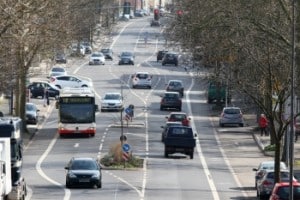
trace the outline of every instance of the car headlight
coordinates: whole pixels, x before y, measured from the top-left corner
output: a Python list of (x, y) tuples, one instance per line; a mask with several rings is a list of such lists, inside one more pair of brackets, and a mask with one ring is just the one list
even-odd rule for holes
[(71, 172), (68, 173), (69, 178), (76, 178), (76, 175)]
[(99, 174), (93, 174), (92, 178), (97, 178), (98, 179), (99, 178)]

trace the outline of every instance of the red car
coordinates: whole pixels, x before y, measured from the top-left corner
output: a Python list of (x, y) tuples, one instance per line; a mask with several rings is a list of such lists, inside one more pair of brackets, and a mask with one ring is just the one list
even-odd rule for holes
[(172, 112), (169, 114), (170, 115), (166, 117), (167, 121), (178, 121), (182, 122), (182, 125), (185, 126), (190, 126), (190, 122), (191, 118), (187, 116), (187, 114), (183, 112)]
[[(281, 183), (276, 183), (273, 189), (272, 193), (270, 197), (270, 200), (289, 200), (289, 190), (290, 190), (289, 186), (289, 182), (283, 182)], [(293, 199), (296, 200), (300, 200), (300, 183), (295, 181), (293, 183)]]

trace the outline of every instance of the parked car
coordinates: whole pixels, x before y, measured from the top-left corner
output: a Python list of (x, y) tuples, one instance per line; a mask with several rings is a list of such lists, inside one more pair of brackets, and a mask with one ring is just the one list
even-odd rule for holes
[(147, 72), (136, 72), (136, 73), (132, 75), (131, 80), (132, 88), (139, 88), (137, 87), (147, 88), (151, 89), (152, 85), (152, 75), (151, 75)]
[(26, 123), (29, 124), (37, 124), (38, 122), (38, 112), (41, 111), (37, 108), (36, 104), (32, 103), (28, 103), (30, 102), (26, 103), (25, 107), (26, 119)]
[(177, 53), (173, 52), (167, 52), (162, 59), (162, 64), (163, 66), (167, 64), (172, 64), (176, 66), (178, 66), (179, 60), (179, 55)]
[(105, 59), (113, 60), (113, 53), (112, 49), (108, 48), (104, 48), (99, 51), (105, 56)]
[(127, 52), (122, 52), (119, 57), (120, 57), (119, 63), (118, 64), (120, 65), (125, 64), (129, 64), (134, 65), (134, 61), (135, 57), (133, 53), (131, 52), (125, 51)]
[(90, 57), (89, 61), (89, 65), (105, 65), (105, 56), (100, 52), (95, 52), (91, 54)]
[(49, 78), (53, 76), (58, 76), (67, 75), (67, 72), (64, 67), (54, 66), (50, 71), (48, 77)]
[(54, 58), (56, 63), (62, 63), (66, 64), (67, 62), (67, 61), (66, 57), (64, 53), (56, 53), (55, 58)]
[(164, 126), (161, 126), (162, 130), (163, 129), (161, 137), (161, 141), (164, 142), (164, 139), (166, 136), (168, 128), (174, 126), (182, 126), (182, 123), (178, 121), (167, 121)]
[[(271, 194), (269, 200), (287, 200), (291, 199), (289, 193), (290, 195), (290, 183), (288, 182), (280, 182), (282, 183), (277, 183), (275, 184)], [(298, 182), (292, 182), (293, 190), (293, 200), (300, 200), (300, 183)]]
[(184, 112), (172, 112), (167, 116), (166, 117), (167, 121), (175, 121), (183, 123), (181, 124), (185, 126), (190, 126), (190, 122), (191, 118), (187, 116), (188, 115)]
[(71, 49), (71, 56), (85, 56), (85, 48), (84, 46), (80, 44), (81, 45), (76, 44), (72, 44)]
[[(258, 181), (257, 186), (257, 197), (260, 199), (268, 199), (270, 196), (272, 192), (273, 188), (275, 184), (275, 174), (274, 170), (264, 170), (264, 173), (261, 179)], [(280, 173), (280, 178), (281, 182), (289, 182), (290, 180), (290, 174), (288, 170), (281, 170)], [(292, 181), (297, 182), (297, 181), (294, 177)]]
[(222, 128), (223, 127), (226, 125), (237, 125), (241, 127), (245, 126), (244, 125), (244, 120), (242, 112), (240, 108), (238, 107), (224, 107), (223, 110), (220, 115), (219, 120), (219, 124)]
[[(257, 168), (254, 168), (251, 170), (255, 171), (255, 188), (257, 188), (257, 181), (262, 178), (263, 174), (265, 170), (274, 170), (275, 168), (275, 164), (274, 160), (270, 160), (272, 161), (264, 161), (259, 164)], [(280, 162), (280, 169), (282, 170), (286, 170), (288, 169), (285, 163), (284, 162)]]
[(169, 51), (166, 50), (161, 50), (157, 52), (157, 62), (158, 62), (163, 59), (164, 55)]
[(61, 76), (51, 77), (50, 79), (50, 83), (54, 84), (57, 87), (61, 89), (65, 87), (92, 87), (92, 82), (91, 82), (87, 80), (82, 79), (78, 77), (69, 75), (64, 75), (66, 76)]
[(81, 43), (81, 44), (84, 48), (84, 53), (87, 54), (91, 54), (92, 52), (92, 48), (90, 43), (86, 41), (82, 42)]
[(66, 188), (70, 188), (76, 185), (79, 186), (90, 186), (98, 188), (102, 188), (102, 176), (101, 167), (97, 161), (96, 159), (87, 157), (73, 157), (68, 163), (65, 167), (66, 173)]
[(45, 92), (47, 89), (48, 91), (49, 97), (55, 97), (53, 98), (57, 99), (60, 93), (60, 89), (54, 85), (46, 81), (35, 81), (31, 83), (26, 87), (30, 90), (31, 98), (35, 98), (39, 97), (44, 98)]
[(160, 105), (160, 110), (169, 109), (178, 109), (176, 110), (181, 111), (182, 107), (182, 102), (180, 94), (177, 92), (164, 92), (164, 93), (161, 100)]
[(158, 20), (152, 19), (150, 23), (151, 28), (153, 26), (160, 26), (160, 21)]
[(121, 111), (123, 108), (123, 99), (121, 93), (111, 92), (107, 93), (106, 92), (102, 100), (101, 105), (101, 112), (108, 111)]
[(184, 95), (184, 86), (182, 81), (180, 80), (169, 80), (166, 87), (166, 91), (168, 91), (179, 92), (179, 93), (181, 96), (182, 98)]

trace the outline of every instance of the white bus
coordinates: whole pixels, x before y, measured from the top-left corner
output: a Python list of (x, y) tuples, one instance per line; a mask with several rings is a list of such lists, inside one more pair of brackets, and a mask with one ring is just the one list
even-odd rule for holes
[(96, 134), (96, 113), (98, 110), (98, 106), (95, 102), (95, 96), (94, 91), (90, 88), (85, 87), (81, 88), (71, 88), (67, 87), (60, 91), (60, 95), (57, 101), (56, 107), (58, 110), (59, 119), (58, 132), (60, 136), (76, 135), (80, 135), (93, 136)]

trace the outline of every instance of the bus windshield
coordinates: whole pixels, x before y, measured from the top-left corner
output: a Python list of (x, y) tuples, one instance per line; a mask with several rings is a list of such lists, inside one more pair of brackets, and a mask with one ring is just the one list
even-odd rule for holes
[(60, 122), (65, 123), (90, 123), (95, 122), (95, 109), (94, 104), (60, 104)]

